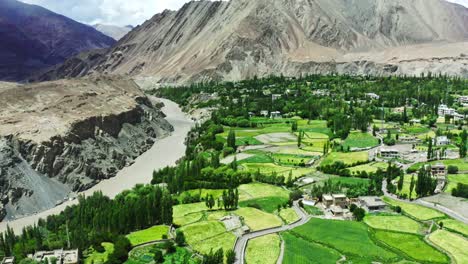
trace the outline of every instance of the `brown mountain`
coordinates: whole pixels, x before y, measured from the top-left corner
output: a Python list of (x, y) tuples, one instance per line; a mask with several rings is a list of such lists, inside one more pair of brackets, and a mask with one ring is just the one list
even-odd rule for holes
[[(135, 76), (161, 82), (181, 82), (205, 80), (234, 80), (273, 73), (291, 75), (306, 73), (327, 73), (334, 72), (354, 74), (419, 74), (423, 72), (439, 72), (455, 75), (468, 76), (468, 8), (440, 0), (277, 0), (232, 0), (228, 1), (196, 1), (188, 3), (177, 11), (164, 11), (133, 30), (104, 54), (93, 56), (94, 62), (81, 58), (81, 63), (68, 63), (73, 68), (63, 67), (51, 71), (38, 79), (49, 79), (78, 76), (85, 74), (119, 74)], [(75, 67), (88, 70), (76, 71)]]
[(83, 51), (100, 48), (106, 48), (116, 43), (113, 39), (104, 35), (93, 28), (52, 12), (44, 8), (38, 6), (26, 4), (15, 0), (0, 0), (0, 80), (20, 80), (33, 72), (60, 63), (73, 56)]

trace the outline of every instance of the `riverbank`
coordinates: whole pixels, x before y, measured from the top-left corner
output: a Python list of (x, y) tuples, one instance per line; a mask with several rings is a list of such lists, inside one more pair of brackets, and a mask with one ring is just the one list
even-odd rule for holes
[[(169, 136), (155, 142), (151, 149), (146, 152), (136, 159), (134, 164), (122, 170), (113, 178), (103, 181), (81, 194), (88, 195), (100, 190), (103, 194), (112, 198), (124, 190), (129, 189), (138, 184), (145, 184), (151, 181), (153, 171), (167, 166), (174, 165), (176, 161), (185, 155), (185, 138), (194, 123), (181, 109), (177, 104), (169, 100), (163, 99), (157, 99), (163, 102), (165, 106), (162, 109), (166, 116), (166, 120), (174, 127), (174, 132)], [(30, 216), (10, 221), (0, 222), (0, 232), (4, 232), (9, 225), (17, 234), (26, 226), (35, 224), (41, 218), (45, 218), (50, 215), (57, 214), (64, 210), (66, 207), (77, 203), (77, 200), (66, 202), (58, 206), (40, 213)]]

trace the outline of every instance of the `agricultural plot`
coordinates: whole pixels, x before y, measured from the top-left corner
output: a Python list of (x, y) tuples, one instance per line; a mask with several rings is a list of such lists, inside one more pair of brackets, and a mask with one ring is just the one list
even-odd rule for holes
[(400, 206), (405, 213), (419, 220), (423, 221), (440, 218), (444, 218), (446, 216), (438, 211), (418, 205), (404, 202), (401, 202), (384, 196), (383, 200), (388, 203), (395, 206)]
[(250, 240), (247, 245), (245, 260), (246, 258), (246, 263), (251, 264), (276, 264), (278, 258), (280, 253), (280, 248), (281, 242), (277, 234), (268, 235)]
[(462, 222), (452, 219), (447, 219), (442, 221), (443, 223), (443, 227), (450, 230), (450, 231), (454, 231), (461, 234), (466, 235), (464, 236), (468, 237), (468, 225)]
[(276, 153), (272, 155), (272, 157), (273, 161), (278, 164), (288, 166), (304, 166), (313, 158), (309, 155), (300, 155), (282, 154), (278, 154)]
[(364, 171), (368, 173), (375, 173), (379, 168), (383, 170), (385, 170), (388, 166), (388, 164), (384, 162), (372, 162), (370, 163), (361, 165), (349, 168), (349, 170), (351, 173), (355, 173)]
[(458, 182), (459, 183), (466, 184), (468, 185), (468, 174), (456, 174), (454, 175), (448, 175), (448, 184), (445, 190), (447, 193), (451, 194), (452, 190), (457, 187)]
[(377, 138), (373, 137), (372, 135), (368, 133), (357, 132), (353, 132), (349, 134), (349, 135), (346, 139), (343, 144), (343, 147), (346, 149), (351, 148), (349, 149), (364, 148), (368, 148), (378, 146), (379, 142)]
[(287, 208), (285, 209), (281, 209), (279, 213), (279, 215), (287, 225), (288, 224), (292, 223), (300, 219), (296, 212), (293, 208)]
[(251, 231), (256, 231), (274, 227), (282, 226), (282, 222), (280, 218), (276, 215), (264, 212), (255, 208), (247, 207), (243, 208), (240, 208), (233, 212), (237, 215), (243, 218), (243, 222), (250, 227)]
[[(441, 163), (447, 166), (451, 166), (450, 165), (458, 167), (460, 171), (468, 171), (468, 161), (467, 161), (464, 159), (455, 159), (451, 160), (442, 160), (434, 161), (430, 162), (430, 164), (434, 164)], [(417, 163), (413, 165), (408, 169), (417, 170), (427, 163)]]
[(338, 161), (344, 162), (345, 164), (349, 166), (354, 164), (358, 162), (367, 162), (369, 159), (369, 155), (367, 151), (363, 151), (361, 152), (351, 152), (347, 153), (339, 152), (335, 152), (329, 153), (321, 163), (321, 166), (330, 165)]
[(182, 192), (178, 197), (179, 202), (181, 202), (185, 196), (189, 196), (193, 197), (198, 195), (202, 198), (206, 197), (206, 195), (213, 195), (214, 199), (216, 199), (222, 196), (222, 194), (223, 190), (219, 189), (198, 189), (194, 190), (190, 190)]
[(240, 185), (238, 189), (239, 189), (240, 200), (246, 200), (255, 198), (268, 197), (280, 197), (289, 198), (289, 192), (284, 189), (280, 187), (267, 184), (259, 183), (250, 183), (252, 184), (248, 184)]
[(365, 224), (358, 222), (331, 220), (312, 218), (307, 224), (293, 229), (293, 233), (309, 241), (316, 242), (336, 250), (347, 256), (348, 259), (354, 259), (358, 262), (363, 262), (382, 261), (386, 263), (399, 259), (397, 255), (375, 244), (370, 237), (367, 226)]
[(173, 207), (173, 220), (174, 224), (181, 226), (196, 222), (200, 220), (203, 216), (203, 212), (207, 210), (208, 210), (204, 202), (199, 202), (201, 203), (185, 204), (177, 205)]
[(225, 228), (224, 224), (218, 221), (202, 221), (183, 227), (179, 229), (184, 232), (187, 242), (191, 245), (195, 245), (200, 242), (202, 242), (208, 239), (227, 232)]
[(318, 216), (323, 215), (324, 213), (323, 211), (318, 208), (314, 206), (312, 206), (304, 205), (304, 209), (309, 215)]
[(274, 197), (263, 197), (251, 199), (239, 202), (239, 206), (242, 207), (251, 207), (260, 209), (266, 212), (271, 213), (275, 212), (279, 206), (283, 207), (282, 206), (289, 201), (288, 200), (287, 198), (272, 196)]
[(424, 126), (419, 124), (415, 124), (411, 126), (410, 125), (406, 125), (402, 127), (403, 131), (406, 133), (414, 135), (419, 134), (426, 134), (431, 131), (427, 126)]
[(291, 232), (286, 232), (281, 235), (284, 240), (285, 244), (285, 249), (283, 263), (286, 264), (312, 264), (310, 263), (319, 264), (335, 264), (341, 258), (341, 254), (338, 251), (304, 239), (300, 237), (296, 236)]
[(468, 248), (468, 240), (459, 235), (443, 230), (438, 230), (429, 235), (429, 240), (437, 246), (448, 252), (456, 263), (461, 264), (468, 263), (468, 254), (466, 249)]
[(135, 246), (143, 244), (149, 242), (163, 239), (163, 236), (167, 236), (169, 231), (169, 226), (160, 225), (158, 226), (154, 226), (150, 228), (143, 230), (135, 232), (129, 234), (127, 237), (129, 239), (132, 246)]
[(247, 170), (251, 172), (257, 172), (259, 169), (261, 173), (266, 174), (271, 174), (275, 172), (278, 176), (284, 176), (286, 179), (289, 175), (291, 171), (293, 179), (301, 177), (310, 173), (313, 172), (313, 169), (309, 168), (281, 166), (273, 163), (244, 163), (240, 166)]
[[(413, 176), (409, 175), (404, 175), (403, 186), (401, 192), (396, 191), (401, 195), (405, 195), (409, 198), (414, 198), (418, 197), (414, 189), (410, 197), (410, 193), (411, 177)], [(415, 184), (418, 178), (417, 175), (414, 175), (414, 178)], [(395, 179), (398, 180), (398, 179), (399, 178)]]
[(104, 247), (105, 251), (101, 253), (96, 251), (92, 249), (90, 254), (86, 257), (84, 263), (87, 264), (103, 264), (108, 260), (108, 256), (114, 251), (114, 244), (105, 242), (101, 244)]
[(203, 243), (190, 244), (193, 248), (195, 250), (203, 254), (208, 254), (211, 250), (215, 251), (219, 249), (219, 248), (223, 248), (224, 253), (225, 252), (230, 249), (234, 248), (236, 237), (235, 235), (229, 232), (226, 232), (207, 239), (202, 242)]
[(393, 249), (403, 253), (403, 255), (407, 256), (414, 260), (422, 262), (439, 263), (449, 263), (449, 259), (446, 255), (439, 251), (435, 248), (424, 242), (422, 236), (412, 234), (408, 234), (379, 230), (375, 232), (375, 237), (381, 242)]
[(375, 229), (379, 229), (386, 230), (402, 232), (407, 233), (412, 233), (416, 234), (420, 232), (422, 228), (420, 224), (416, 221), (410, 218), (404, 216), (396, 215), (368, 215), (364, 218), (364, 222), (371, 227)]

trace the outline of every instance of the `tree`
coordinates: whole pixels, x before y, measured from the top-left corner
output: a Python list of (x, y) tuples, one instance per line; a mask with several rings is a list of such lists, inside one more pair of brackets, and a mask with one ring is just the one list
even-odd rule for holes
[(427, 160), (431, 160), (433, 157), (433, 140), (430, 138), (429, 140), (427, 154)]
[(414, 175), (412, 175), (411, 179), (409, 193), (410, 191), (409, 196), (410, 200), (411, 199), (413, 191), (414, 191), (415, 183)]
[(153, 259), (155, 262), (156, 263), (163, 263), (164, 261), (164, 257), (162, 251), (158, 249), (157, 248), (154, 252), (154, 256)]
[(302, 131), (300, 131), (298, 136), (297, 143), (298, 148), (300, 148), (302, 144), (302, 138), (303, 134), (302, 136)]
[(401, 192), (403, 187), (404, 181), (404, 175), (400, 175), (397, 186), (398, 190)]
[(353, 215), (358, 222), (362, 221), (365, 216), (365, 210), (361, 208), (357, 208), (353, 211)]
[(176, 233), (175, 241), (178, 246), (184, 246), (186, 242), (185, 236), (183, 232), (181, 230), (177, 230)]
[(229, 132), (227, 139), (227, 146), (235, 150), (236, 148), (236, 137), (235, 132), (232, 128)]
[(298, 125), (296, 121), (294, 121), (293, 123), (292, 121), (291, 130), (292, 132), (296, 132), (298, 128)]
[(226, 252), (226, 260), (227, 264), (234, 264), (236, 260), (236, 255), (234, 250), (230, 249)]
[(448, 173), (451, 174), (457, 174), (459, 170), (458, 167), (453, 165), (449, 165), (448, 168)]
[(468, 133), (466, 129), (461, 133), (460, 138), (461, 136), (461, 142), (459, 148), (459, 153), (461, 158), (465, 158), (467, 155), (467, 147), (468, 143), (467, 141), (468, 137)]

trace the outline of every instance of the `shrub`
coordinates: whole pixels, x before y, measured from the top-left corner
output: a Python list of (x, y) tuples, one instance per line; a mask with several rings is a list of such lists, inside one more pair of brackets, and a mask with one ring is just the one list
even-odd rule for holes
[(448, 173), (451, 174), (457, 174), (459, 170), (458, 167), (453, 165), (449, 165), (448, 168)]

